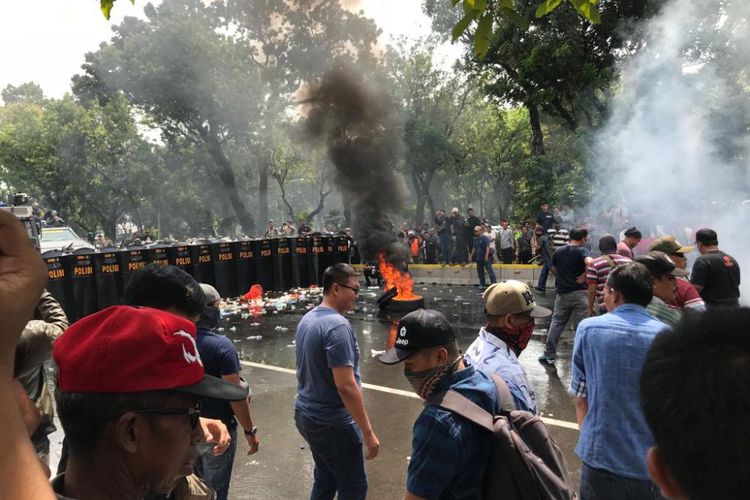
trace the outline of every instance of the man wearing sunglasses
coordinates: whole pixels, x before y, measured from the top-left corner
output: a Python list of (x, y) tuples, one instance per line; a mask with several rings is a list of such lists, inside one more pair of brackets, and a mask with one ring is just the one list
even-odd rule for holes
[(307, 313), (301, 320), (296, 330), (296, 369), (298, 388), (295, 403), (295, 422), (298, 430), (309, 446), (315, 463), (313, 488), (310, 496), (311, 500), (332, 500), (337, 493), (340, 500), (365, 500), (367, 488), (362, 446), (364, 441), (366, 459), (372, 459), (377, 455), (380, 443), (373, 430), (363, 402), (359, 369), (359, 348), (352, 326), (343, 315), (352, 309), (359, 291), (358, 273), (348, 264), (338, 263), (326, 269), (323, 276), (323, 299), (321, 304)]
[(232, 383), (206, 375), (195, 343), (196, 327), (191, 321), (167, 312), (146, 307), (114, 306), (79, 320), (54, 344), (53, 357), (58, 368), (57, 409), (70, 448), (66, 472), (53, 480), (53, 488), (60, 499), (141, 500), (147, 492), (156, 491), (176, 478), (190, 474), (198, 451), (197, 445), (205, 437), (199, 422), (201, 400), (205, 398), (238, 401), (247, 398), (247, 391)]

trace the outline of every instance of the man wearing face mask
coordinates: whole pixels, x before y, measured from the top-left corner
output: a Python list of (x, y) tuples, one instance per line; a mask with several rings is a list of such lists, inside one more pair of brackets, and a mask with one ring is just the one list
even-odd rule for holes
[(453, 328), (440, 311), (419, 309), (403, 317), (399, 323), (395, 346), (378, 359), (385, 364), (404, 363), (404, 374), (416, 392), (427, 403), (413, 426), (412, 452), (408, 467), (405, 500), (448, 498), (482, 499), (482, 485), (491, 450), (491, 442), (485, 429), (437, 405), (437, 396), (450, 389), (469, 399), (489, 413), (496, 414), (499, 405), (495, 385), (489, 376), (466, 364), (459, 350)]
[[(196, 463), (196, 469), (201, 476), (216, 492), (218, 500), (227, 500), (237, 444), (237, 423), (242, 427), (244, 436), (248, 444), (248, 455), (256, 453), (259, 447), (259, 440), (250, 409), (251, 392), (246, 399), (239, 401), (226, 401), (210, 398), (203, 400), (202, 414), (206, 417), (221, 420), (229, 430), (232, 442), (225, 453), (216, 456), (212, 451), (212, 444), (206, 443), (201, 445), (201, 454)], [(206, 298), (206, 304), (200, 314), (200, 318), (196, 323), (197, 328), (196, 343), (207, 374), (249, 389), (248, 385), (240, 376), (241, 367), (236, 349), (230, 339), (215, 332), (220, 318), (220, 293), (210, 284), (200, 283), (201, 288)]]
[(536, 305), (533, 294), (526, 284), (515, 280), (510, 280), (492, 285), (482, 294), (488, 321), (486, 326), (481, 329), (477, 338), (468, 348), (465, 357), (477, 369), (489, 375), (496, 374), (505, 381), (513, 397), (517, 409), (537, 413), (534, 391), (518, 358), (530, 340), (535, 324), (535, 319), (552, 315), (550, 310)]

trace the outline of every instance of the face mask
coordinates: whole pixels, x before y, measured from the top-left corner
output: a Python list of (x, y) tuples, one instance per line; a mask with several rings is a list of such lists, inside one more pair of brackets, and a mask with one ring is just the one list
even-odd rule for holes
[(219, 308), (214, 307), (210, 306), (206, 306), (201, 312), (200, 317), (198, 324), (212, 329), (216, 327), (220, 321), (221, 313)]
[(415, 392), (424, 400), (429, 399), (436, 385), (445, 377), (455, 372), (462, 357), (459, 355), (453, 362), (446, 365), (435, 367), (417, 372), (404, 369), (404, 375), (413, 387)]
[(438, 366), (433, 368), (421, 371), (416, 371), (404, 370), (404, 375), (411, 385), (417, 394), (421, 395), (421, 391), (426, 381), (442, 371), (446, 367), (442, 366)]
[(518, 356), (526, 348), (534, 330), (535, 321), (532, 319), (524, 324), (512, 326), (507, 328), (487, 327), (485, 329), (505, 342), (514, 352)]

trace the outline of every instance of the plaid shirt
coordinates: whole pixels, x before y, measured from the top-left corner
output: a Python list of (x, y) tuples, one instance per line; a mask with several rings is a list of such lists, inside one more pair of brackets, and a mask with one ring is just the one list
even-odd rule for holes
[[(408, 466), (406, 488), (409, 493), (427, 499), (438, 499), (445, 493), (466, 500), (481, 500), (484, 475), (489, 460), (491, 440), (488, 431), (458, 415), (434, 405), (427, 405), (414, 423), (411, 459)], [(451, 389), (455, 390), (489, 412), (494, 414), (498, 408), (496, 389), (492, 379), (470, 366), (440, 382), (435, 389), (435, 394)]]
[(654, 442), (640, 407), (640, 375), (646, 354), (657, 333), (670, 329), (665, 324), (652, 318), (643, 307), (633, 304), (623, 304), (610, 313), (586, 319), (580, 323), (576, 333), (573, 354), (572, 376), (569, 392), (572, 396), (587, 398), (588, 411), (581, 426), (576, 453), (586, 465), (632, 479), (650, 480), (646, 466), (646, 456), (648, 449)]

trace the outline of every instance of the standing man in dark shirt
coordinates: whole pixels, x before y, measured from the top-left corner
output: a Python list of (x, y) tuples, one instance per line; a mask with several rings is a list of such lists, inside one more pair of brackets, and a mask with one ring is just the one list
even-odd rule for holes
[(451, 230), (449, 224), (449, 222), (444, 210), (438, 210), (436, 213), (434, 218), (435, 230), (440, 241), (441, 256), (440, 261), (441, 264), (447, 264), (451, 262), (452, 253), (451, 248)]
[(588, 231), (583, 228), (574, 228), (570, 233), (570, 244), (557, 249), (552, 256), (552, 270), (556, 276), (556, 295), (553, 314), (544, 353), (538, 360), (543, 363), (551, 363), (555, 360), (558, 341), (568, 321), (572, 318), (574, 322), (573, 327), (577, 328), (579, 322), (588, 315), (587, 287), (586, 282), (586, 268), (593, 260), (587, 249), (583, 246), (588, 236)]
[(224, 336), (216, 333), (215, 329), (220, 318), (220, 295), (213, 286), (203, 283), (201, 287), (206, 297), (206, 303), (196, 324), (197, 328), (196, 343), (206, 374), (225, 380), (239, 386), (248, 388), (248, 397), (240, 401), (229, 401), (212, 398), (203, 399), (202, 413), (204, 417), (221, 420), (228, 428), (231, 438), (230, 446), (224, 454), (213, 455), (213, 444), (207, 443), (201, 445), (201, 454), (196, 463), (196, 469), (205, 482), (216, 491), (217, 500), (227, 500), (237, 444), (237, 422), (241, 425), (245, 439), (248, 444), (248, 455), (256, 453), (259, 447), (259, 440), (250, 410), (251, 393), (247, 384), (240, 376), (241, 368), (237, 352), (231, 340)]
[(545, 233), (551, 228), (554, 222), (554, 215), (549, 211), (549, 203), (545, 202), (540, 205), (541, 210), (536, 219), (536, 224), (541, 225), (543, 228)]
[(700, 294), (708, 309), (719, 307), (735, 307), (739, 305), (740, 268), (736, 260), (718, 248), (718, 239), (717, 234), (713, 229), (705, 228), (696, 231), (696, 245), (701, 255), (694, 264), (691, 277), (691, 281)]
[(452, 263), (456, 263), (463, 264), (467, 263), (467, 258), (468, 254), (467, 243), (465, 232), (465, 219), (460, 213), (458, 208), (455, 206), (452, 210), (452, 214), (449, 220), (449, 224), (451, 228), (453, 237), (454, 249), (452, 257)]

